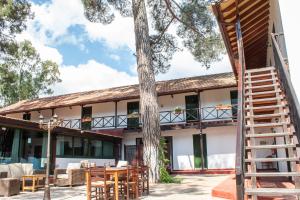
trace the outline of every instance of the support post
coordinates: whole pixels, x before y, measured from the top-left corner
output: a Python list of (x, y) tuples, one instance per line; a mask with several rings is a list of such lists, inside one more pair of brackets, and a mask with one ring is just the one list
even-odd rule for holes
[(19, 129), (14, 129), (14, 135), (12, 149), (11, 160), (16, 163), (20, 161), (20, 151), (19, 153), (20, 148), (21, 134), (21, 130)]
[(119, 127), (118, 126), (118, 106), (117, 108), (118, 104), (118, 101), (115, 101), (115, 123), (114, 121), (115, 125), (115, 128)]
[(47, 157), (46, 174), (45, 185), (44, 198), (42, 199), (47, 200), (48, 200), (52, 199), (50, 197), (50, 188), (49, 183), (50, 167), (50, 148), (51, 134), (50, 136), (51, 132), (51, 121), (49, 121), (48, 124), (48, 132), (47, 149)]
[(200, 139), (200, 143), (201, 159), (201, 168), (203, 171), (205, 167), (204, 150), (203, 140), (202, 123), (202, 114), (201, 110), (202, 112), (201, 101), (201, 94), (199, 90), (197, 91), (199, 107), (198, 110), (198, 114), (199, 126), (198, 124)]

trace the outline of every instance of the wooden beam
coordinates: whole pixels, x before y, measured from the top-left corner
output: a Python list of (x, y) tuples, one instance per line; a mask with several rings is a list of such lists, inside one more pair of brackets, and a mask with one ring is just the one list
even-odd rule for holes
[[(245, 21), (245, 18), (243, 21), (243, 19), (241, 20), (242, 30), (243, 30), (248, 27), (250, 23), (258, 21), (259, 19), (269, 17), (269, 13), (270, 13), (269, 9), (267, 10), (266, 10), (260, 13), (255, 13), (251, 14), (254, 16), (251, 16), (249, 21)], [(228, 31), (230, 36), (230, 33), (234, 32), (235, 34), (235, 27), (229, 27), (231, 28), (227, 29), (227, 33)]]
[(213, 12), (215, 15), (217, 19), (217, 20), (220, 30), (223, 40), (225, 44), (225, 45), (229, 58), (234, 73), (237, 77), (237, 72), (235, 66), (234, 57), (234, 53), (232, 51), (231, 44), (230, 46), (229, 40), (228, 33), (227, 33), (225, 24), (223, 24), (224, 20), (222, 15), (220, 11), (220, 5), (218, 4), (216, 4), (212, 6)]
[[(246, 38), (247, 38), (247, 36), (252, 34), (255, 33), (256, 33), (264, 28), (266, 28), (267, 27), (268, 29), (268, 20), (266, 20), (259, 23), (260, 24), (255, 24), (250, 28), (249, 29), (244, 31), (243, 33), (243, 37)], [(233, 41), (231, 38), (230, 41)]]
[[(252, 0), (248, 1), (249, 2), (243, 4), (239, 3), (238, 8), (240, 12), (239, 15), (240, 13), (240, 15), (249, 10), (253, 10), (253, 7), (257, 6), (261, 6), (262, 4), (266, 3), (266, 0), (257, 0), (255, 1)], [(228, 14), (224, 13), (224, 18), (225, 20), (228, 19), (235, 17), (237, 13), (233, 11), (229, 13)]]

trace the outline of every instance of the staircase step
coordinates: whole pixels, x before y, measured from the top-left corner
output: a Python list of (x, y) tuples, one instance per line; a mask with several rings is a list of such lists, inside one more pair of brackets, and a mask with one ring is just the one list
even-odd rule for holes
[(244, 72), (246, 73), (250, 73), (261, 72), (275, 70), (275, 67), (271, 66), (269, 67), (259, 68), (253, 69), (249, 69)]
[(255, 78), (254, 79), (256, 78), (269, 77), (273, 76), (271, 75), (276, 75), (276, 73), (267, 73), (263, 74), (253, 75), (248, 76), (250, 75), (244, 77), (248, 78), (247, 79), (251, 78), (251, 79)]
[(289, 176), (291, 177), (300, 176), (300, 172), (260, 172), (258, 173), (245, 173), (245, 176), (250, 177), (285, 177)]
[(290, 123), (288, 122), (279, 122), (277, 123), (268, 123), (256, 124), (252, 124), (246, 125), (246, 128), (254, 128), (269, 127), (276, 127), (286, 125), (290, 125)]
[(252, 134), (246, 134), (246, 137), (251, 138), (255, 138), (270, 137), (279, 137), (286, 136), (290, 136), (293, 134), (285, 132), (280, 132), (282, 133), (268, 133)]
[(297, 146), (294, 144), (282, 144), (278, 145), (264, 145), (248, 146), (244, 147), (249, 150), (250, 149), (279, 149), (290, 148), (294, 148)]
[(277, 78), (273, 79), (265, 79), (261, 80), (249, 81), (245, 81), (245, 84), (251, 84), (249, 83), (253, 84), (258, 83), (269, 82), (273, 82), (275, 80), (276, 81), (279, 79)]
[(279, 100), (282, 100), (283, 99), (282, 95), (280, 98), (275, 97), (273, 98), (268, 98), (258, 99), (246, 100), (245, 103), (261, 104), (267, 103), (276, 102)]
[(299, 158), (295, 157), (289, 157), (287, 158), (255, 158), (245, 159), (245, 162), (274, 162), (289, 161), (299, 161)]
[(245, 193), (249, 195), (266, 196), (282, 196), (299, 195), (300, 193), (300, 189), (281, 188), (280, 188), (245, 188)]
[(253, 107), (248, 107), (244, 108), (247, 110), (251, 110), (255, 111), (262, 110), (264, 111), (269, 110), (274, 110), (279, 108), (283, 108), (287, 106), (285, 105), (273, 105), (269, 106), (265, 106)]
[(245, 118), (247, 119), (251, 118), (256, 119), (270, 119), (274, 118), (278, 117), (277, 118), (281, 116), (282, 115), (288, 115), (288, 112), (283, 112), (285, 113), (277, 113), (269, 114), (253, 115), (246, 115)]
[(247, 89), (258, 89), (265, 88), (269, 88), (277, 86), (279, 86), (279, 84), (277, 83), (275, 84), (262, 85), (258, 86), (248, 86), (244, 88)]
[(276, 94), (278, 92), (279, 93), (283, 92), (280, 90), (274, 90), (270, 91), (259, 92), (255, 92), (249, 93), (250, 92), (245, 93), (245, 96), (251, 96), (249, 95), (255, 96), (269, 94)]

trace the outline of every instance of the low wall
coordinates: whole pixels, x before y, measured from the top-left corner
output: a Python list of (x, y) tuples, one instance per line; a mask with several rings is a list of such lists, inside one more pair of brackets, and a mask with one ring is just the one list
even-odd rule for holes
[(115, 160), (113, 159), (93, 159), (77, 158), (56, 158), (56, 168), (66, 168), (69, 162), (70, 163), (80, 163), (80, 161), (85, 160), (87, 160), (92, 163), (96, 163), (97, 166), (104, 166), (105, 164), (108, 165), (115, 165)]

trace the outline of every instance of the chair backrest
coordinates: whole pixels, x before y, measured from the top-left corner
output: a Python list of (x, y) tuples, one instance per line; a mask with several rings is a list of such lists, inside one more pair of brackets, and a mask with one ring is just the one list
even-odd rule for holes
[(128, 161), (123, 160), (119, 160), (116, 167), (127, 167), (128, 165)]
[(139, 170), (137, 166), (127, 166), (127, 182), (133, 182), (131, 181), (136, 182), (137, 182), (139, 177)]
[(91, 182), (100, 181), (104, 181), (105, 183), (108, 179), (108, 177), (106, 173), (106, 168), (104, 167), (100, 168), (90, 168), (89, 170), (90, 174), (90, 178)]

